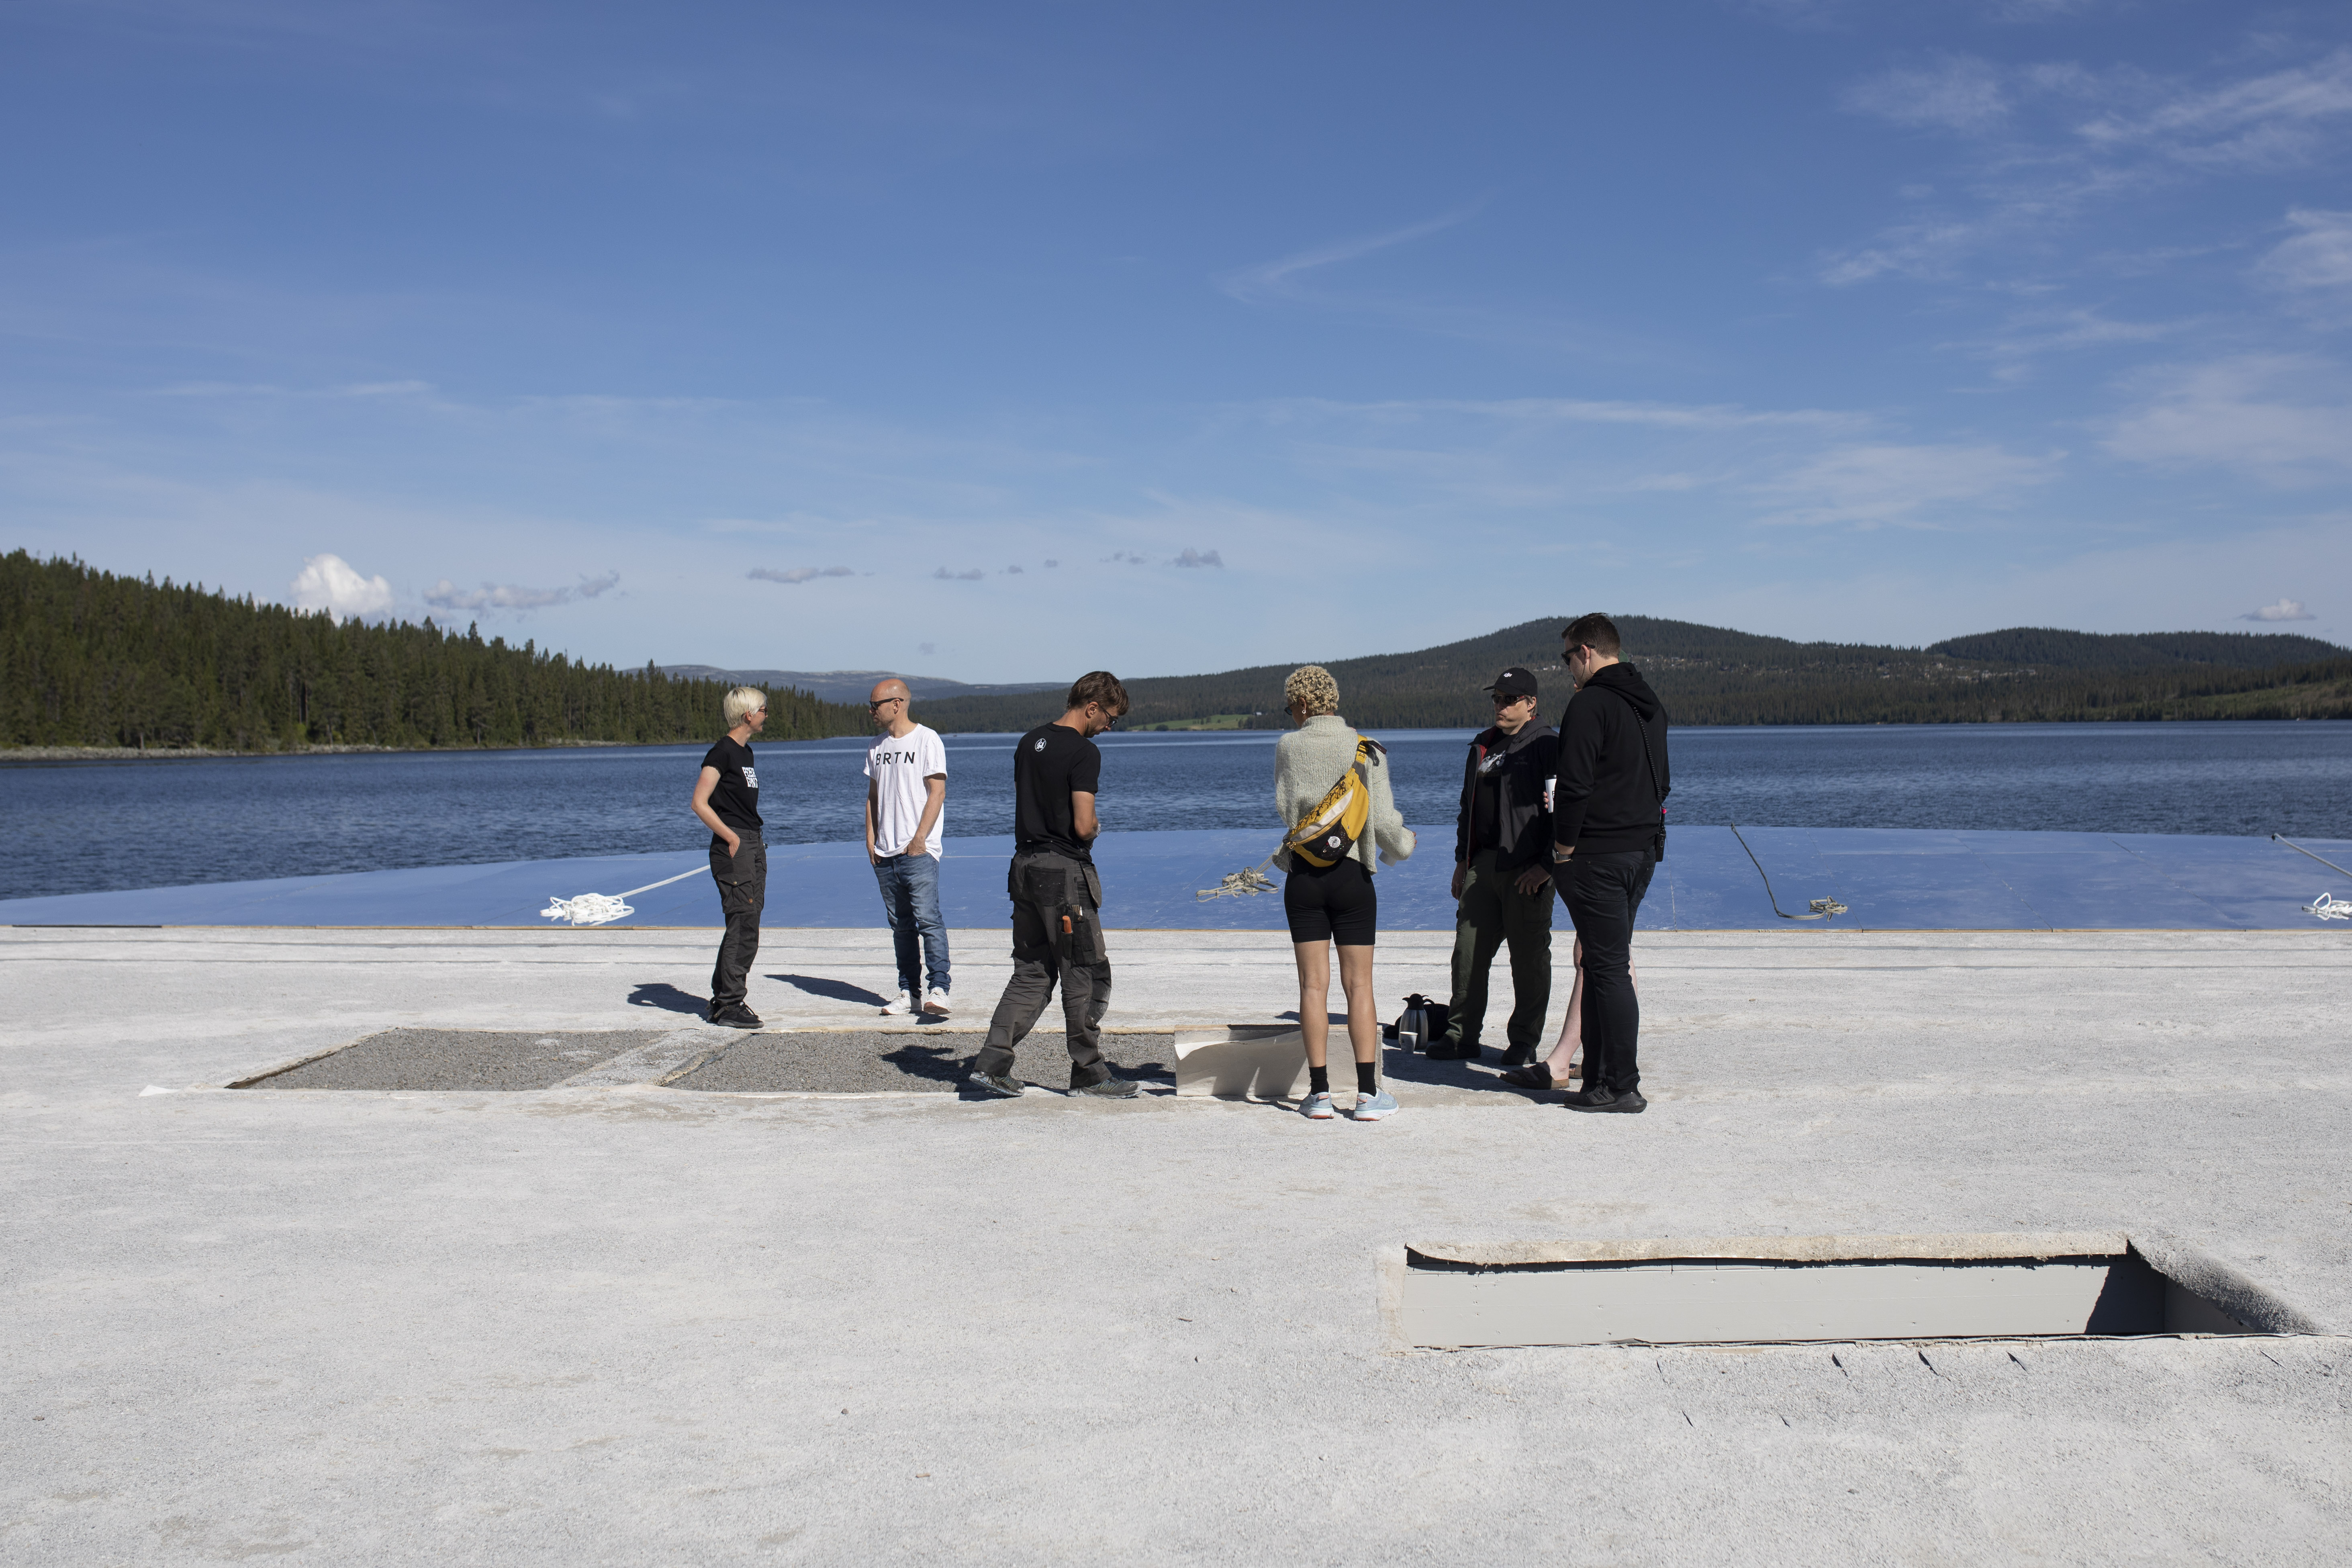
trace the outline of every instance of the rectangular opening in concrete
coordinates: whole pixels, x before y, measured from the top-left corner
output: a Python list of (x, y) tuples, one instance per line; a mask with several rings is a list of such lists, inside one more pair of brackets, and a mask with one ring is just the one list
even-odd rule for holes
[(2227, 1266), (2186, 1248), (2109, 1233), (2049, 1236), (1755, 1238), (1697, 1242), (1510, 1243), (1403, 1247), (1388, 1264), (1386, 1287), (1390, 1340), (1396, 1348), (1844, 1341), (2310, 1332), (2317, 1327)]

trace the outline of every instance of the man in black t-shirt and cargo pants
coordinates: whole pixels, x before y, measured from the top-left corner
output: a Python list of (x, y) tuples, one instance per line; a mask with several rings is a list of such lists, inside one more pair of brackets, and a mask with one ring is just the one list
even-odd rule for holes
[(747, 742), (765, 724), (765, 695), (754, 688), (738, 687), (724, 697), (721, 715), (730, 728), (708, 752), (689, 799), (692, 813), (713, 830), (709, 864), (719, 891), (726, 928), (713, 972), (709, 1022), (729, 1027), (759, 1028), (762, 1021), (746, 1005), (749, 973), (758, 952), (766, 870), (754, 754)]
[(968, 1084), (984, 1096), (1019, 1097), (1024, 1085), (1012, 1075), (1017, 1046), (1039, 1019), (1059, 981), (1071, 1063), (1070, 1093), (1127, 1099), (1139, 1092), (1138, 1084), (1115, 1077), (1101, 1055), (1099, 1025), (1109, 1003), (1111, 971), (1100, 926), (1101, 888), (1089, 849), (1100, 828), (1094, 805), (1099, 784), (1100, 752), (1091, 738), (1108, 730), (1129, 707), (1128, 693), (1115, 676), (1100, 670), (1082, 677), (1070, 690), (1063, 717), (1022, 735), (1014, 752), (1016, 846), (1007, 879), (1012, 909), (1013, 973), (998, 1005)]

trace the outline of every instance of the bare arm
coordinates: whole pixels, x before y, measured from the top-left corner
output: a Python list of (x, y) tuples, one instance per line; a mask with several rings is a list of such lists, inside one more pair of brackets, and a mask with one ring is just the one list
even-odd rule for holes
[(694, 816), (707, 825), (717, 837), (726, 843), (730, 857), (740, 849), (740, 836), (724, 824), (709, 805), (709, 797), (721, 778), (719, 769), (706, 765), (700, 771), (690, 795), (690, 808)]
[(869, 785), (864, 806), (865, 836), (866, 848), (870, 865), (877, 861), (876, 835), (877, 813), (877, 782), (869, 776)]
[(927, 801), (916, 831), (908, 845), (905, 852), (910, 855), (926, 853), (931, 833), (942, 810), (947, 780), (943, 773), (926, 776)]
[(1096, 795), (1091, 793), (1073, 791), (1071, 795), (1073, 829), (1076, 837), (1082, 842), (1091, 842), (1100, 831), (1096, 808)]

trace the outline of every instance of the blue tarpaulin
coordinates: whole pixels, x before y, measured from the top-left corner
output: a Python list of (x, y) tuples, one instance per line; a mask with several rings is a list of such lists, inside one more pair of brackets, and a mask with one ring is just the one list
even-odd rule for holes
[[(2273, 839), (2195, 836), (1756, 827), (1675, 826), (1640, 919), (1643, 929), (1723, 930), (1785, 928), (1773, 908), (1803, 915), (1813, 899), (1835, 899), (1847, 911), (1799, 929), (1940, 930), (2155, 929), (2283, 929), (2319, 925), (2308, 906), (2318, 893), (2352, 900), (2352, 879)], [(721, 922), (703, 850), (404, 869), (0, 900), (0, 924), (551, 928), (540, 913), (552, 898), (620, 893), (688, 871), (696, 875), (633, 898), (629, 926), (715, 926)], [(1106, 892), (1105, 922), (1109, 928), (1276, 930), (1283, 926), (1279, 891), (1201, 901), (1195, 892), (1265, 857), (1275, 836), (1252, 830), (1107, 834), (1096, 848)], [(772, 845), (765, 923), (772, 927), (863, 928), (882, 924), (877, 888), (859, 843)], [(1381, 925), (1388, 930), (1451, 930), (1451, 827), (1421, 828), (1422, 853), (1378, 876)], [(949, 924), (971, 929), (1004, 922), (1009, 837), (950, 839), (940, 884)], [(2352, 867), (2352, 840), (2298, 840), (2336, 865)]]

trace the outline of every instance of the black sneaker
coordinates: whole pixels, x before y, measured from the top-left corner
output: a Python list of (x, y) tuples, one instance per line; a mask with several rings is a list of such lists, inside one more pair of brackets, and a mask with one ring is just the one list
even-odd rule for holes
[(1123, 1099), (1135, 1097), (1140, 1093), (1140, 1085), (1134, 1081), (1122, 1079), (1114, 1075), (1097, 1082), (1085, 1085), (1072, 1085), (1068, 1091), (1070, 1095), (1110, 1099)]
[(1425, 1059), (1435, 1061), (1460, 1059), (1460, 1048), (1441, 1037), (1428, 1046), (1422, 1053)]
[(1026, 1090), (1022, 1081), (1006, 1075), (995, 1075), (974, 1070), (965, 1079), (964, 1087), (973, 1092), (985, 1097), (1021, 1098)]
[(1646, 1109), (1646, 1101), (1638, 1090), (1630, 1090), (1620, 1096), (1604, 1088), (1596, 1088), (1589, 1090), (1581, 1089), (1566, 1094), (1562, 1099), (1568, 1108), (1575, 1110), (1633, 1113), (1639, 1113)]
[(1482, 1060), (1482, 1047), (1476, 1044), (1465, 1042), (1458, 1049), (1454, 1059), (1468, 1062)]
[(707, 1020), (714, 1026), (743, 1029), (756, 1029), (763, 1026), (763, 1021), (746, 1005), (739, 1003), (712, 1008)]

